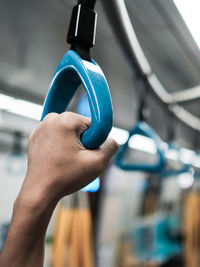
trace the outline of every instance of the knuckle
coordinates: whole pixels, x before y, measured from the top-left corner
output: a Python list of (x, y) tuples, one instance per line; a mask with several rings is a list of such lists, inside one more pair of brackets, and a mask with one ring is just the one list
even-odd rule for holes
[(73, 119), (74, 115), (74, 113), (68, 111), (63, 113), (59, 116), (63, 119), (62, 120), (66, 121), (67, 119), (67, 121)]
[(58, 123), (60, 127), (65, 129), (68, 130), (72, 130), (73, 128), (73, 123), (71, 119), (67, 116), (63, 117), (60, 117), (60, 120), (59, 118)]
[(75, 130), (77, 127), (77, 125), (80, 125), (80, 118), (77, 116), (78, 115), (71, 112), (66, 112), (62, 114), (60, 118), (60, 125), (66, 129), (71, 130)]
[(56, 117), (57, 119), (58, 115), (59, 114), (54, 113), (50, 113), (46, 115), (43, 121), (45, 124), (48, 123), (50, 123), (55, 120)]

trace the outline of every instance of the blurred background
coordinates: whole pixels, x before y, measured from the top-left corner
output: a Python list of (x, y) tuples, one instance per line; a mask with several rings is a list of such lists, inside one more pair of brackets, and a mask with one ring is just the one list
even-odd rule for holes
[[(45, 266), (101, 267), (182, 266), (193, 267), (200, 266), (199, 252), (200, 246), (200, 217), (199, 213), (200, 201), (199, 189), (200, 167), (200, 133), (171, 116), (168, 111), (152, 94), (145, 93), (145, 106), (142, 110), (146, 121), (160, 139), (158, 144), (155, 138), (147, 134), (141, 135), (133, 128), (138, 119), (138, 112), (141, 108), (141, 88), (120, 47), (100, 0), (96, 7), (98, 18), (96, 44), (92, 51), (92, 56), (103, 69), (111, 91), (114, 113), (114, 126), (110, 134), (122, 148), (119, 160), (114, 159), (101, 178), (101, 185), (96, 192), (81, 192), (63, 199), (54, 214), (47, 233), (46, 244)], [(27, 146), (29, 134), (37, 125), (42, 113), (42, 106), (57, 65), (64, 54), (71, 47), (65, 42), (71, 15), (72, 7), (76, 4), (76, 0), (48, 0), (22, 1), (0, 0), (0, 181), (0, 251), (5, 240), (11, 219), (13, 204), (25, 176), (27, 163)], [(199, 27), (200, 21), (198, 12), (200, 5), (196, 0), (126, 0), (125, 3), (133, 26), (142, 48), (153, 70), (169, 93), (183, 92), (189, 88), (196, 88), (199, 94), (193, 101), (187, 101), (179, 105), (198, 118), (200, 116), (199, 101), (200, 93), (200, 41)], [(81, 87), (71, 102), (68, 110), (83, 113), (88, 110), (88, 103)], [(161, 149), (166, 165), (156, 171), (146, 171), (140, 164), (154, 166), (160, 159), (159, 149)], [(132, 136), (127, 143), (129, 132), (133, 127)], [(127, 164), (141, 167), (122, 168)], [(77, 263), (71, 254), (80, 259)], [(81, 220), (84, 222), (81, 227), (77, 222)], [(82, 248), (77, 250), (78, 244), (82, 244)]]

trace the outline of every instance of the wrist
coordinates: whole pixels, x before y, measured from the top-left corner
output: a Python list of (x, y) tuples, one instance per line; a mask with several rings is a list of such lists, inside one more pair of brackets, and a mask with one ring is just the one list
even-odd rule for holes
[(56, 204), (52, 203), (47, 199), (43, 200), (43, 196), (42, 196), (38, 194), (37, 197), (35, 196), (28, 197), (27, 194), (22, 193), (24, 192), (20, 192), (15, 201), (13, 210), (14, 214), (23, 211), (23, 213), (31, 214), (40, 216), (41, 215), (49, 212), (55, 208)]
[(55, 208), (56, 204), (55, 204), (48, 202), (40, 201), (43, 199), (36, 199), (28, 200), (20, 193), (16, 200), (15, 201), (13, 211), (13, 216), (12, 220), (15, 226), (19, 228), (23, 227), (23, 232), (28, 235), (32, 235), (33, 231), (34, 231), (36, 235), (41, 234), (41, 236), (44, 236), (53, 212)]
[[(8, 235), (5, 242), (3, 250), (1, 254), (0, 265), (3, 266), (13, 266), (13, 264), (16, 266), (42, 266), (44, 249), (45, 234), (55, 206), (51, 204), (47, 205), (47, 202), (43, 202), (41, 197), (35, 198), (34, 196), (31, 201), (25, 196), (22, 189), (14, 204), (13, 214), (11, 223)], [(35, 264), (35, 262), (41, 262), (41, 264)]]
[(59, 200), (59, 198), (55, 196), (54, 197), (53, 190), (47, 186), (43, 186), (42, 182), (41, 184), (37, 183), (33, 184), (31, 180), (36, 180), (28, 174), (27, 174), (25, 178), (24, 182), (17, 198), (15, 202), (14, 209), (14, 210), (19, 208), (22, 207), (27, 211), (33, 211), (31, 212), (41, 213), (53, 210), (57, 204)]

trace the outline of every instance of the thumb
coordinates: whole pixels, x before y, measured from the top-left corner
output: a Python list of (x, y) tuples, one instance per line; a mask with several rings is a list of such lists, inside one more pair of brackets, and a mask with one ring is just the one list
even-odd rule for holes
[(98, 175), (105, 170), (109, 162), (113, 155), (117, 152), (118, 148), (118, 146), (116, 142), (112, 139), (108, 138), (102, 145), (102, 146), (95, 150), (86, 150), (82, 152), (86, 155), (81, 159), (85, 162), (85, 166), (86, 166), (92, 171), (90, 172), (94, 171), (98, 172)]
[(116, 142), (112, 139), (107, 139), (100, 148), (99, 148), (95, 150), (81, 150), (80, 153), (81, 157), (80, 161), (81, 161), (84, 167), (84, 171), (83, 174), (87, 173), (87, 177), (84, 182), (85, 184), (86, 185), (97, 177), (103, 172), (104, 172), (112, 156), (117, 152), (118, 148), (118, 146)]
[(114, 139), (108, 138), (102, 145), (99, 149), (100, 151), (98, 152), (101, 152), (106, 160), (109, 161), (112, 157), (117, 151), (118, 149), (118, 145)]

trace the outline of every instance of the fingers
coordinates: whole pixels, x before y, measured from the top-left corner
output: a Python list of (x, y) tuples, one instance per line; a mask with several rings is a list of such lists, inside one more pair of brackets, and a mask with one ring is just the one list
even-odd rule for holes
[(79, 136), (86, 130), (90, 127), (91, 121), (91, 119), (75, 113), (69, 112), (65, 112), (60, 114), (54, 113), (50, 113), (46, 115), (42, 123), (40, 124), (44, 125), (53, 126), (57, 125), (61, 128), (65, 130), (70, 131), (75, 133)]
[(113, 139), (109, 138), (102, 144), (101, 148), (100, 146), (100, 151), (103, 155), (108, 162), (117, 151), (118, 149), (118, 145)]
[[(91, 121), (91, 119), (75, 113), (69, 112), (65, 112), (61, 114), (59, 114), (51, 113), (46, 116), (44, 121), (48, 122), (59, 123), (59, 124), (64, 130), (74, 132), (80, 137), (81, 134), (90, 127)], [(98, 166), (101, 166), (101, 169), (105, 167), (111, 158), (116, 152), (118, 150), (118, 146), (116, 142), (112, 139), (107, 139), (99, 149), (95, 150), (85, 150), (86, 153), (87, 151), (87, 159), (88, 157), (92, 160), (87, 161), (90, 163), (96, 161)]]
[(116, 142), (112, 139), (107, 139), (104, 143), (99, 149), (93, 150), (86, 150), (82, 152), (82, 160), (86, 166), (88, 168), (89, 168), (97, 175), (101, 174), (106, 168), (109, 162), (113, 155), (117, 152), (118, 148), (118, 146)]
[(74, 131), (80, 136), (83, 132), (89, 128), (91, 123), (91, 119), (87, 117), (83, 116), (82, 115), (70, 112), (65, 112), (60, 115), (61, 116), (61, 120), (62, 124), (66, 127), (66, 129)]

